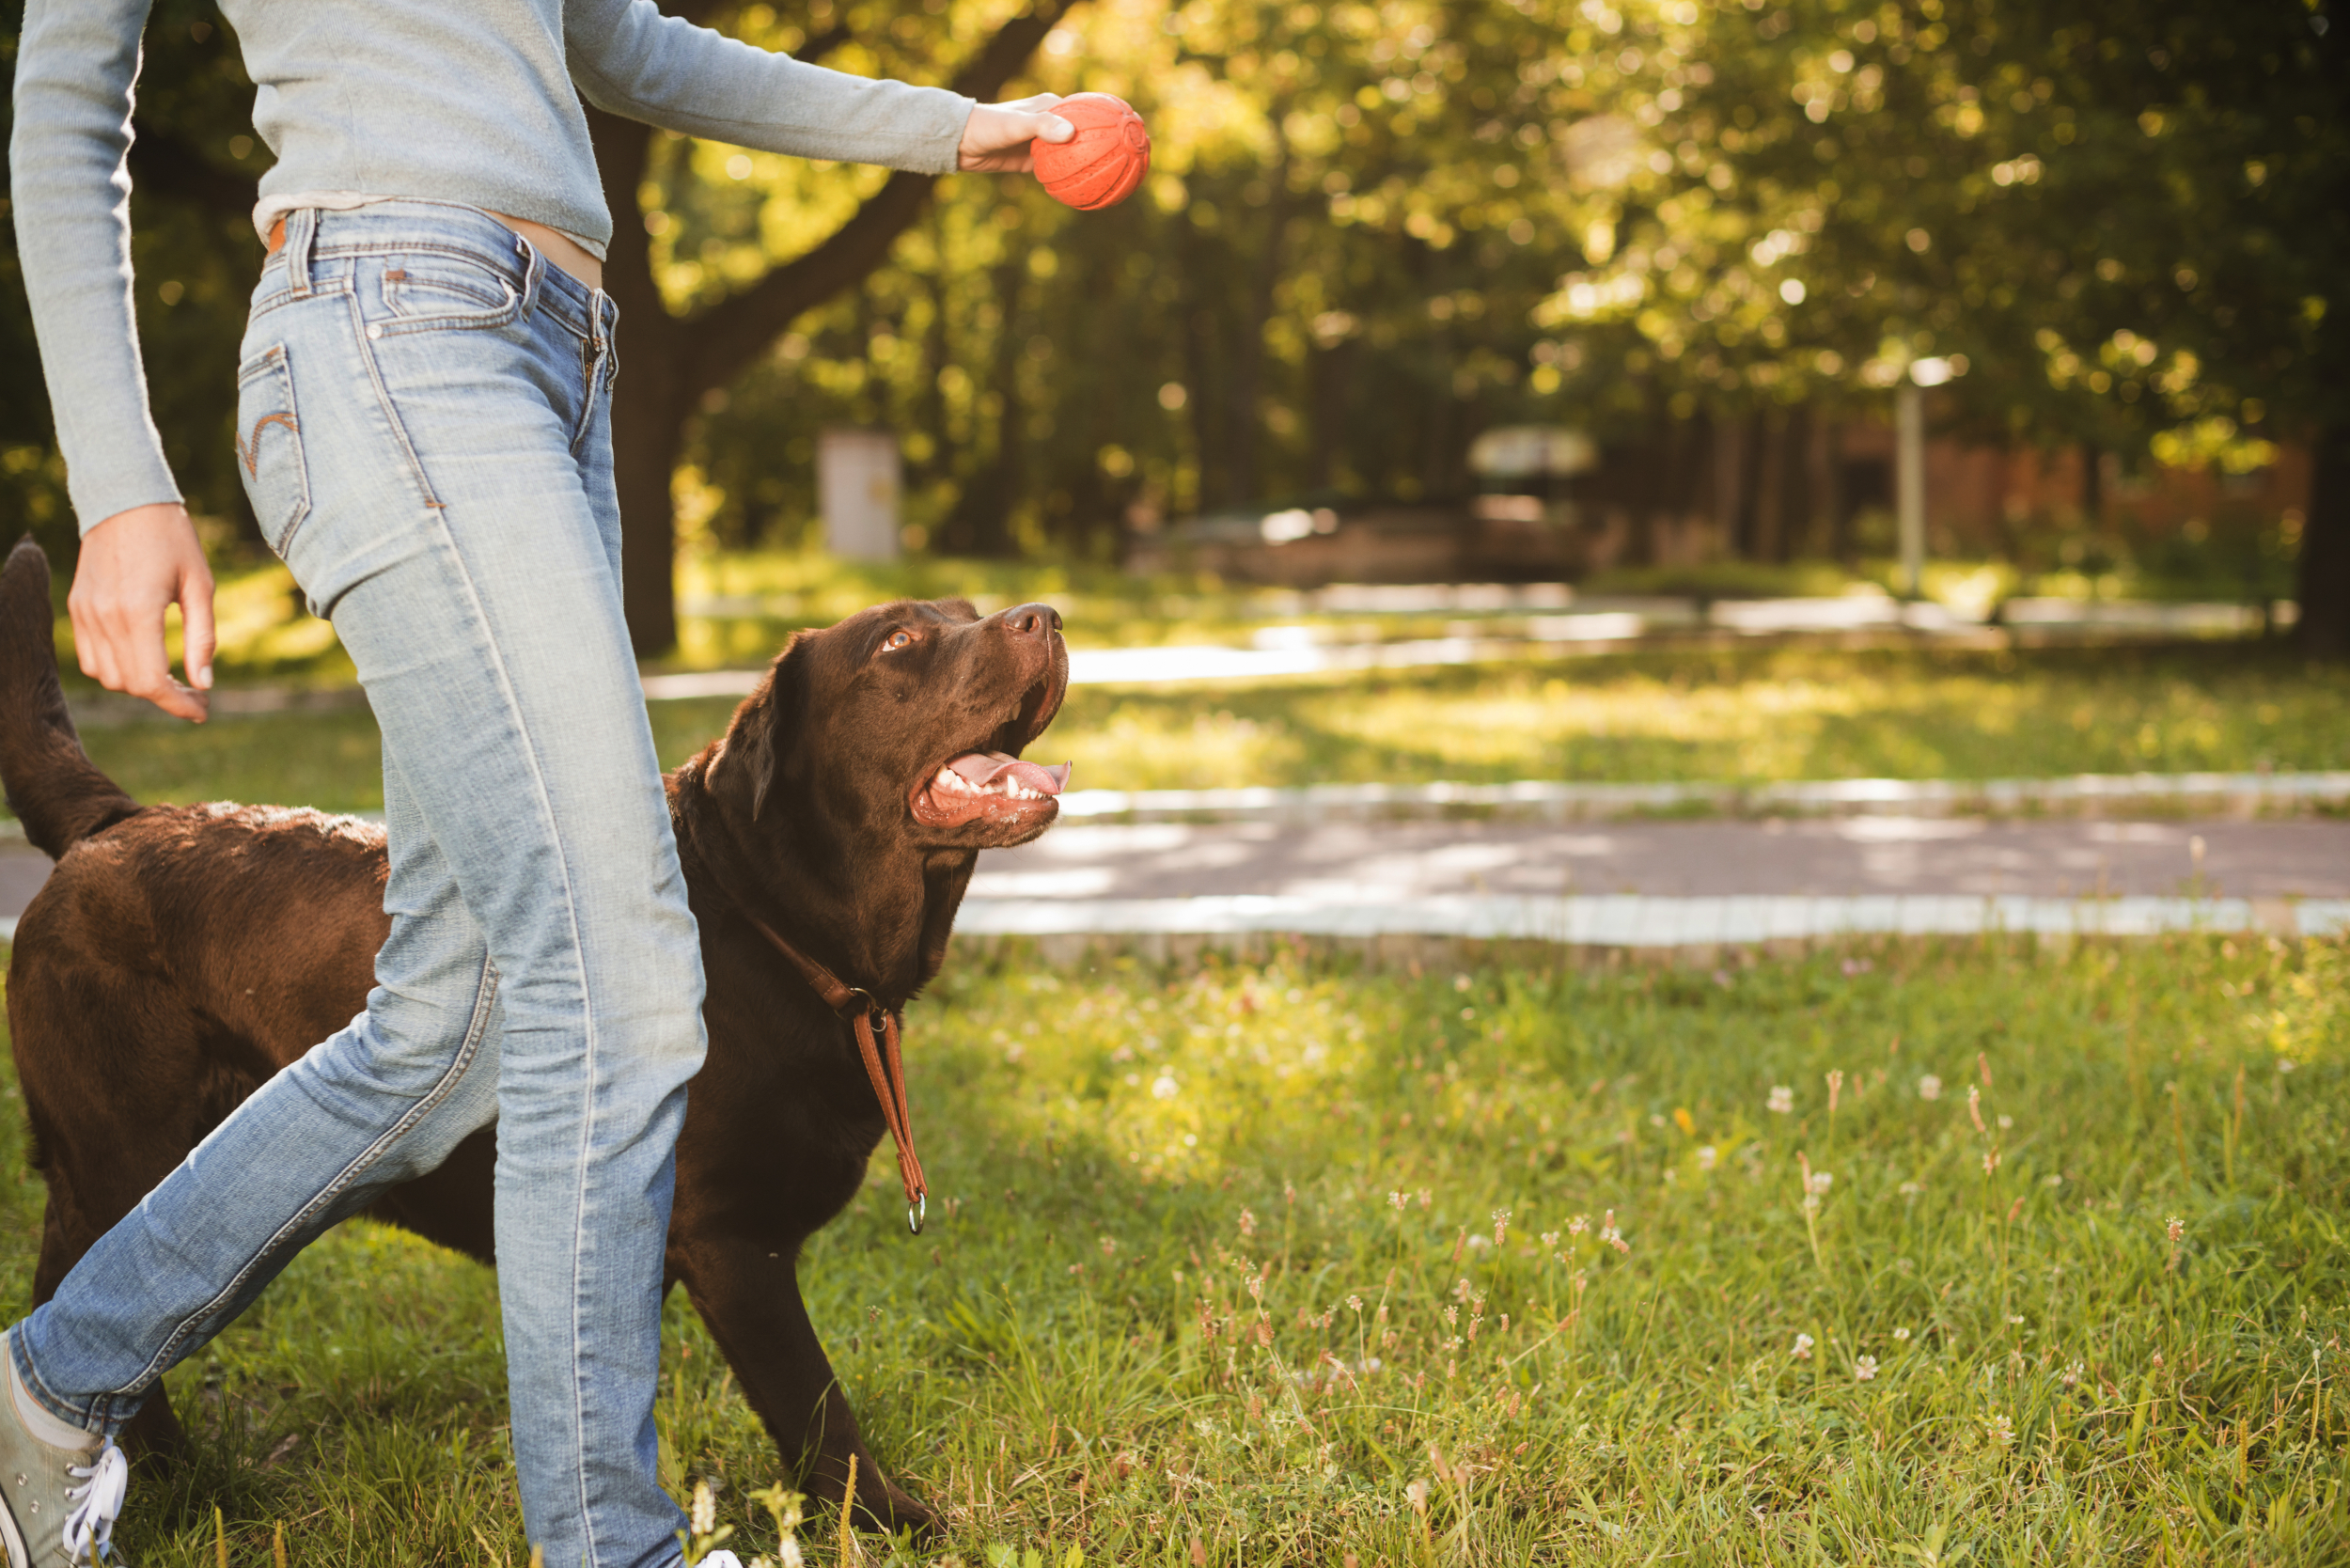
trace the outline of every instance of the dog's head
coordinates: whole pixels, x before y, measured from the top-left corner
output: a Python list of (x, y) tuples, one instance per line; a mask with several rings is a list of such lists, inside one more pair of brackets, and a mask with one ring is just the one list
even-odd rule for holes
[(1014, 846), (1035, 839), (1055, 820), (1069, 770), (1021, 760), (1021, 754), (1052, 722), (1067, 691), (1068, 661), (1058, 612), (1042, 604), (1026, 604), (982, 618), (965, 600), (901, 601), (863, 611), (827, 629), (798, 634), (775, 663), (767, 682), (741, 706), (708, 770), (712, 788), (756, 823), (778, 812), (832, 835), (933, 855)]

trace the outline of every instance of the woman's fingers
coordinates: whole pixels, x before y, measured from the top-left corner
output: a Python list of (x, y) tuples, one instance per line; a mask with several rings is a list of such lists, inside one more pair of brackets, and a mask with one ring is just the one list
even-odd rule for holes
[[(200, 722), (208, 715), (210, 687), (215, 639), (212, 576), (185, 509), (173, 504), (136, 508), (105, 520), (86, 536), (68, 604), (81, 667), (104, 687), (144, 698), (174, 715)], [(185, 648), (194, 688), (171, 679), (166, 639), (166, 613), (174, 603), (180, 606), (186, 632)]]
[(209, 690), (212, 683), (212, 662), (215, 650), (215, 628), (212, 582), (207, 571), (183, 579), (179, 599), (182, 618), (183, 636), (182, 664), (190, 685), (198, 690)]
[(968, 172), (1026, 172), (1030, 166), (1030, 145), (1039, 138), (1051, 143), (1065, 142), (1076, 133), (1074, 125), (1046, 111), (1060, 101), (1057, 94), (1040, 94), (1009, 103), (976, 105), (968, 118), (959, 149), (959, 167)]

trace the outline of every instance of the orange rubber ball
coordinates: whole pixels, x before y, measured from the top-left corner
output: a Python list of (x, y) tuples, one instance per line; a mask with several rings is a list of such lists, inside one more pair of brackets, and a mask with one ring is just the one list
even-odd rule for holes
[(1056, 144), (1038, 139), (1032, 143), (1033, 171), (1049, 195), (1072, 208), (1091, 211), (1115, 205), (1133, 194), (1150, 168), (1150, 137), (1139, 115), (1122, 100), (1108, 94), (1086, 91), (1061, 100), (1048, 111), (1074, 124), (1077, 133), (1067, 142)]

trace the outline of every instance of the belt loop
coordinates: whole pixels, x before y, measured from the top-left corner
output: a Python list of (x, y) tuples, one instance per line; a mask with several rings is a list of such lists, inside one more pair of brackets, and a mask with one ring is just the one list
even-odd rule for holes
[(286, 215), (285, 244), (291, 293), (297, 297), (306, 297), (311, 291), (310, 266), (320, 215), (318, 209), (301, 208)]
[(513, 239), (524, 263), (525, 274), (521, 305), (522, 312), (525, 317), (535, 310), (538, 294), (542, 284), (546, 263), (537, 248), (518, 233)]

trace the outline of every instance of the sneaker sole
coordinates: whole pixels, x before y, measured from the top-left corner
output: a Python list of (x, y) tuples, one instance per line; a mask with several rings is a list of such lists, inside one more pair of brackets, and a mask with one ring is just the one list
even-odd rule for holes
[(0, 1544), (4, 1544), (8, 1554), (8, 1561), (15, 1568), (32, 1568), (32, 1559), (10, 1510), (4, 1504), (0, 1504)]

